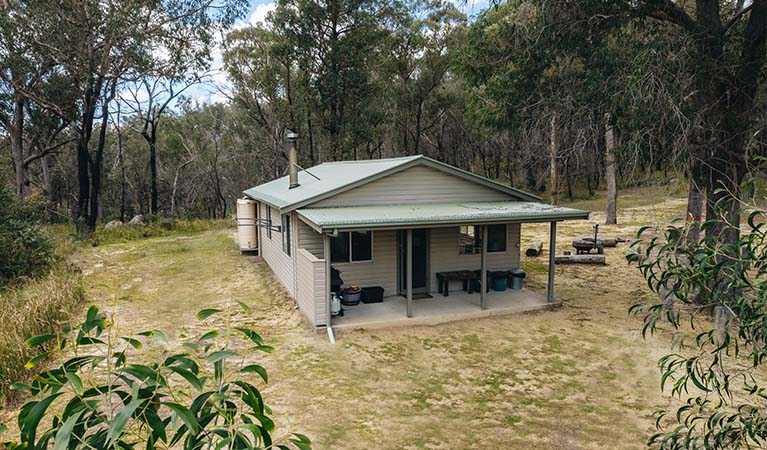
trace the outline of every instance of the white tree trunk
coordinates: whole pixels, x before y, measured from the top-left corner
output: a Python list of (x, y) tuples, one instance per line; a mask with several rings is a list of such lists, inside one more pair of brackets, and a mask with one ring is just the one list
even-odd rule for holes
[(557, 204), (558, 200), (558, 171), (557, 166), (558, 152), (556, 136), (556, 115), (552, 114), (550, 121), (550, 195), (552, 204)]
[(605, 118), (605, 178), (607, 186), (607, 197), (606, 224), (617, 224), (617, 197), (616, 174), (615, 147), (613, 129), (609, 121), (609, 114)]

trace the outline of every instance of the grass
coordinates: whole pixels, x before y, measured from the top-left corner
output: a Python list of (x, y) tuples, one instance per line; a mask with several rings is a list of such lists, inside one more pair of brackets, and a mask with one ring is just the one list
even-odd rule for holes
[(39, 334), (54, 333), (60, 330), (61, 323), (68, 320), (71, 312), (84, 302), (84, 292), (81, 274), (71, 266), (62, 264), (44, 277), (28, 281), (23, 285), (11, 290), (0, 290), (0, 365), (0, 393), (9, 394), (9, 387), (12, 382), (28, 380), (32, 374), (24, 368), (25, 363), (35, 354), (23, 342), (28, 338)]
[[(97, 247), (78, 247), (71, 259), (82, 267), (87, 297), (115, 319), (123, 334), (158, 328), (172, 335), (194, 333), (204, 328), (193, 316), (201, 308), (238, 309), (237, 300), (252, 306), (253, 312), (244, 320), (278, 350), (258, 361), (268, 369), (270, 382), (264, 389), (265, 398), (277, 419), (278, 432), (302, 432), (311, 436), (317, 449), (441, 449), (464, 448), (505, 449), (642, 449), (653, 429), (653, 412), (670, 401), (660, 392), (657, 359), (668, 351), (671, 336), (661, 331), (646, 341), (641, 338), (641, 320), (627, 315), (628, 308), (648, 293), (636, 268), (625, 266), (624, 247), (607, 249), (608, 267), (557, 267), (556, 295), (564, 307), (550, 312), (489, 318), (440, 325), (369, 331), (358, 330), (339, 333), (336, 345), (329, 344), (325, 336), (312, 333), (265, 263), (239, 254), (227, 229), (203, 232), (172, 232), (148, 239), (140, 235), (102, 237)], [(631, 237), (639, 225), (666, 222), (684, 212), (684, 201), (658, 190), (622, 193), (618, 226), (601, 226), (603, 234)], [(569, 237), (590, 233), (592, 224), (604, 220), (600, 196), (580, 205), (596, 211), (591, 222), (560, 223), (558, 249), (569, 247)], [(536, 258), (523, 258), (528, 288), (545, 292), (547, 252)], [(547, 224), (523, 225), (522, 250), (532, 240), (549, 241)]]

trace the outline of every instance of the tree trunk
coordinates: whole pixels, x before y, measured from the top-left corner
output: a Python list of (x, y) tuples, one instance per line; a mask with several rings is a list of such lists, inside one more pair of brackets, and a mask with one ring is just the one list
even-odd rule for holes
[(613, 129), (608, 117), (605, 118), (605, 178), (607, 186), (607, 199), (606, 224), (617, 224), (617, 197), (616, 174), (616, 166), (614, 146), (614, 140)]
[(552, 204), (557, 204), (558, 200), (558, 181), (557, 164), (558, 152), (556, 136), (556, 117), (553, 113), (550, 120), (550, 196)]
[(109, 104), (114, 97), (116, 92), (116, 81), (113, 80), (109, 93), (105, 93), (102, 103), (101, 113), (102, 115), (96, 152), (95, 156), (91, 159), (91, 176), (90, 205), (90, 210), (87, 222), (88, 229), (92, 232), (96, 229), (96, 225), (99, 214), (99, 201), (101, 182), (101, 175), (103, 163), (103, 159), (106, 142), (107, 130), (109, 118)]
[(158, 201), (157, 170), (156, 141), (157, 121), (152, 121), (151, 126), (150, 133), (148, 137), (149, 143), (149, 150), (150, 156), (149, 160), (150, 172), (150, 210), (151, 214), (156, 215), (158, 212)]
[(29, 194), (29, 189), (28, 166), (24, 163), (25, 157), (23, 137), (24, 131), (24, 100), (17, 95), (14, 101), (14, 106), (13, 115), (7, 131), (10, 143), (11, 153), (15, 175), (15, 189), (18, 196), (23, 199)]
[(119, 126), (120, 116), (118, 106), (118, 126), (116, 127), (118, 148), (118, 157), (120, 173), (120, 221), (125, 223), (126, 209), (126, 179), (124, 155), (121, 130)]
[(686, 239), (689, 244), (693, 244), (699, 241), (700, 233), (700, 227), (702, 219), (704, 197), (704, 182), (702, 178), (701, 162), (694, 158), (690, 163), (689, 174), (690, 184), (688, 198), (686, 219), (688, 223), (687, 234)]

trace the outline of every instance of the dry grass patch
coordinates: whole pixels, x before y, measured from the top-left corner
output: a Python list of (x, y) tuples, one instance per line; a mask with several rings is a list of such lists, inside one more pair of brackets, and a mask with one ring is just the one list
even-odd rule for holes
[[(268, 267), (255, 259), (241, 256), (231, 241), (231, 231), (215, 231), (189, 236), (173, 236), (100, 246), (77, 255), (85, 273), (89, 298), (111, 314), (126, 333), (158, 327), (171, 335), (196, 331), (195, 311), (204, 308), (235, 308), (238, 300), (254, 308), (246, 324), (259, 331), (277, 351), (260, 361), (270, 372), (270, 384), (263, 392), (277, 418), (278, 429), (306, 432), (321, 449), (604, 449), (642, 449), (653, 428), (652, 412), (670, 401), (659, 392), (657, 358), (668, 351), (669, 336), (661, 334), (645, 342), (640, 336), (641, 320), (627, 315), (628, 308), (646, 294), (640, 273), (624, 261), (625, 246), (607, 250), (608, 266), (601, 267), (558, 266), (556, 294), (564, 306), (556, 311), (480, 319), (440, 325), (369, 331), (347, 331), (340, 334), (336, 346), (309, 330)], [(673, 199), (621, 210), (619, 227), (600, 227), (604, 234), (631, 237), (639, 225), (665, 222), (683, 213), (684, 201)], [(545, 291), (547, 252), (539, 258), (523, 258), (529, 288)], [(569, 238), (591, 232), (591, 222), (570, 223), (559, 226), (559, 252), (570, 246)], [(548, 241), (548, 225), (523, 225), (523, 247), (531, 240)], [(603, 215), (597, 212), (592, 223), (603, 221)]]
[(23, 285), (7, 290), (0, 290), (0, 354), (0, 392), (8, 395), (10, 385), (15, 382), (28, 380), (33, 374), (23, 366), (35, 353), (24, 344), (25, 340), (35, 335), (58, 332), (62, 323), (70, 319), (70, 312), (83, 303), (84, 295), (81, 275), (71, 267), (62, 265), (43, 277), (28, 281)]

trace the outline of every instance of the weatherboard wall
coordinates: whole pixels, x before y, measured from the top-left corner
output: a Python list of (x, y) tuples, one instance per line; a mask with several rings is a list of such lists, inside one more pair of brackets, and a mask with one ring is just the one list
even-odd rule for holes
[[(282, 248), (282, 234), (278, 231), (271, 231), (271, 238), (268, 237), (269, 233), (266, 228), (261, 227), (261, 255), (270, 267), (277, 278), (294, 299), (296, 291), (295, 284), (295, 268), (293, 259), (284, 252)], [(272, 207), (271, 214), (271, 221), (274, 226), (281, 225), (281, 218), (278, 210)], [(267, 207), (261, 203), (260, 207), (261, 217), (267, 218)], [(293, 249), (292, 254), (295, 254), (295, 231), (291, 241)], [(295, 217), (290, 220), (292, 224), (296, 219)], [(291, 226), (292, 230), (296, 228)]]
[(297, 271), (296, 286), (296, 301), (301, 311), (310, 323), (315, 326), (324, 324), (327, 316), (325, 298), (324, 294), (325, 288), (325, 260), (318, 258), (307, 250), (299, 248), (296, 252), (296, 267)]
[(511, 195), (447, 173), (430, 167), (420, 166), (415, 166), (390, 175), (338, 194), (330, 198), (311, 204), (311, 208), (349, 206), (426, 203), (489, 201), (501, 201), (514, 199)]
[[(459, 227), (431, 228), (430, 237), (430, 269), (431, 291), (438, 291), (436, 272), (464, 270), (479, 270), (481, 266), (481, 254), (459, 254)], [(509, 223), (507, 227), (507, 244), (505, 252), (487, 253), (487, 270), (509, 270), (520, 267), (520, 233), (521, 227), (519, 223)], [(451, 281), (450, 289), (462, 289), (462, 281)]]

